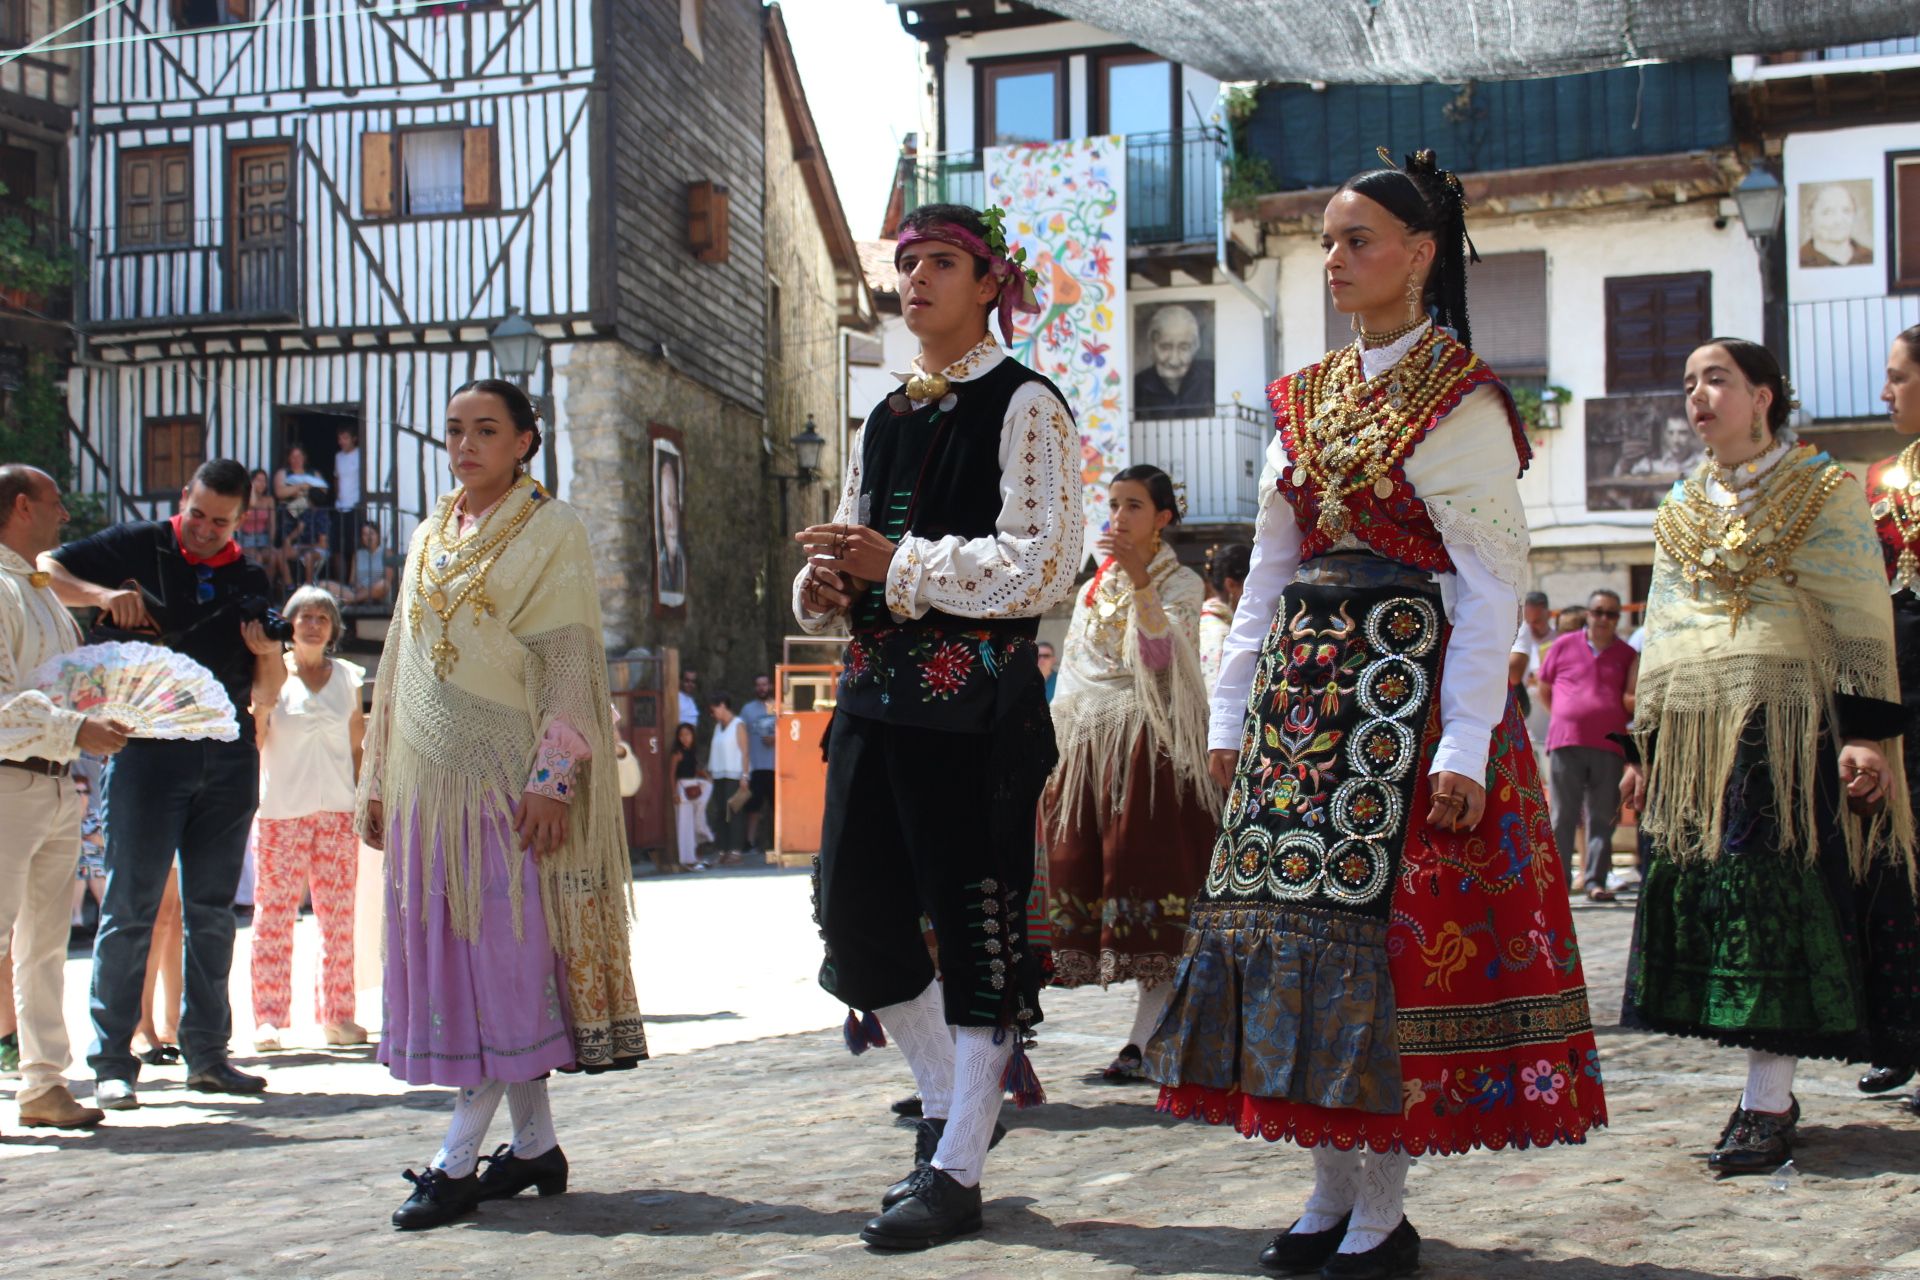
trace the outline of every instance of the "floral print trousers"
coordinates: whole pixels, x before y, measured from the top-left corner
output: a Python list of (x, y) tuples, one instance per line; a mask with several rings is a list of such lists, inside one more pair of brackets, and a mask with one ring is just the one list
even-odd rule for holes
[(255, 850), (256, 876), (251, 972), (255, 1025), (285, 1028), (290, 1021), (293, 930), (303, 896), (309, 889), (322, 938), (322, 960), (316, 994), (318, 1021), (325, 1026), (352, 1022), (355, 1013), (353, 923), (359, 844), (350, 812), (323, 812), (292, 819), (258, 819)]

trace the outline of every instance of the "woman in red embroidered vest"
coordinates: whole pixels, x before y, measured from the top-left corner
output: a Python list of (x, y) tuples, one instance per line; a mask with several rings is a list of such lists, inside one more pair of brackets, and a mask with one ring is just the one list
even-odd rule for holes
[(1606, 1116), (1580, 963), (1537, 767), (1505, 674), (1529, 545), (1515, 481), (1530, 453), (1507, 392), (1466, 344), (1464, 200), (1458, 182), (1425, 153), (1348, 180), (1324, 214), (1325, 267), (1336, 308), (1354, 317), (1360, 340), (1269, 389), (1279, 431), (1268, 452), (1254, 551), (1211, 705), (1212, 767), (1229, 796), (1167, 1014), (1147, 1050), (1148, 1073), (1163, 1083), (1161, 1108), (1312, 1148), (1317, 1178), (1303, 1215), (1261, 1254), (1267, 1269), (1341, 1277), (1395, 1276), (1417, 1267), (1419, 1238), (1401, 1211), (1412, 1156), (1579, 1141)]

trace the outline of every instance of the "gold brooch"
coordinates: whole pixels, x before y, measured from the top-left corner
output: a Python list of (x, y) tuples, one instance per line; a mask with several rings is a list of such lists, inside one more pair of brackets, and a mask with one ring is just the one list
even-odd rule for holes
[(913, 402), (923, 403), (939, 400), (946, 396), (950, 388), (950, 381), (942, 374), (930, 374), (920, 373), (909, 378), (906, 385), (906, 393)]
[(50, 586), (52, 578), (50, 572), (35, 570), (29, 573), (28, 578), (31, 587), (37, 590), (46, 588)]

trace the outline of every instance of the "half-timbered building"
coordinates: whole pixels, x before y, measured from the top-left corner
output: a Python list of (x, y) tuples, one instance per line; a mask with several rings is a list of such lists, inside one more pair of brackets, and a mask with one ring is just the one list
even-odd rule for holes
[(111, 491), (123, 511), (162, 511), (198, 459), (221, 454), (270, 469), (300, 443), (313, 470), (328, 469), (340, 425), (360, 429), (370, 508), (396, 546), (449, 482), (435, 441), (449, 392), (465, 380), (500, 374), (487, 338), (512, 312), (525, 316), (546, 342), (525, 384), (543, 405), (550, 430), (535, 472), (585, 513), (595, 542), (610, 647), (673, 645), (729, 679), (763, 664), (774, 635), (753, 591), (778, 533), (764, 456), (768, 273), (763, 244), (763, 18), (758, 0), (126, 0), (91, 23), (92, 94), (80, 121), (76, 186), (89, 263), (76, 317), (89, 349), (71, 399), (87, 443), (82, 486)]
[(67, 150), (79, 88), (78, 61), (72, 52), (34, 53), (28, 46), (79, 15), (79, 0), (0, 0), (0, 408), (12, 423), (18, 415), (9, 398), (22, 390), (28, 376), (50, 377), (62, 368), (70, 350), (68, 292), (62, 267), (72, 254), (64, 214), (67, 207)]

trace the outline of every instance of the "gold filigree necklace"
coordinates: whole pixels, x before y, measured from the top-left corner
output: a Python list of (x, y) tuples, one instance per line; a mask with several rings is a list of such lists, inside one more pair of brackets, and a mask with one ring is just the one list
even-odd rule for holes
[(1920, 440), (1903, 448), (1894, 465), (1881, 474), (1879, 492), (1871, 506), (1871, 515), (1877, 521), (1891, 517), (1900, 535), (1901, 548), (1890, 583), (1890, 590), (1895, 592), (1920, 583), (1920, 558), (1914, 550), (1916, 540), (1920, 540)]
[[(460, 656), (450, 637), (452, 619), (464, 605), (472, 607), (475, 623), (497, 611), (486, 591), (486, 579), (492, 568), (544, 498), (544, 491), (532, 480), (522, 477), (483, 519), (470, 535), (458, 535), (454, 517), (460, 501), (449, 502), (423, 542), (416, 576), (415, 599), (410, 610), (410, 626), (417, 633), (421, 625), (422, 604), (441, 620), (440, 633), (429, 652), (436, 678), (444, 682), (453, 670)], [(490, 533), (488, 529), (512, 496), (524, 489), (532, 490), (500, 527)], [(466, 581), (457, 590), (448, 585), (457, 575), (466, 574)]]

